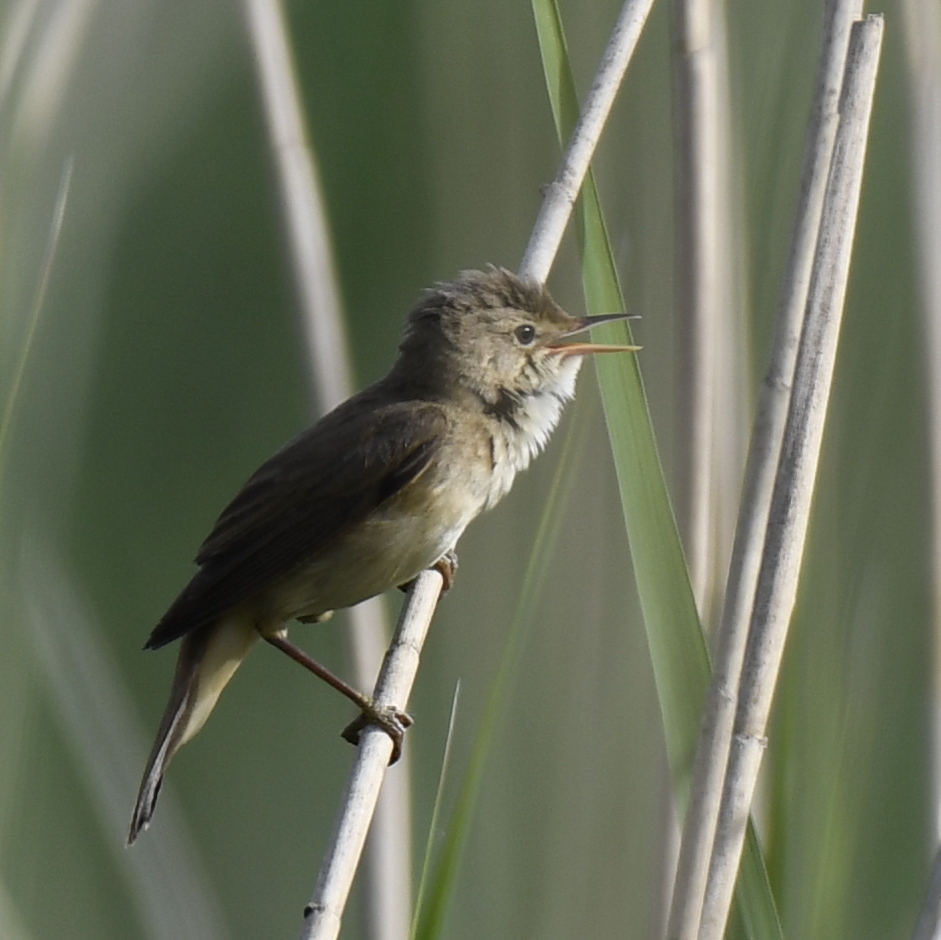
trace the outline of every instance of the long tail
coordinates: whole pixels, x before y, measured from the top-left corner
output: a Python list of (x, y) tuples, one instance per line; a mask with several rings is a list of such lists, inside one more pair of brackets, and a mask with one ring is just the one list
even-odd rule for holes
[(208, 717), (222, 691), (259, 635), (253, 623), (241, 618), (228, 617), (183, 637), (169, 699), (143, 775), (129, 830), (127, 844), (133, 844), (140, 832), (147, 827), (153, 814), (163, 777), (170, 761), (179, 748), (198, 732)]

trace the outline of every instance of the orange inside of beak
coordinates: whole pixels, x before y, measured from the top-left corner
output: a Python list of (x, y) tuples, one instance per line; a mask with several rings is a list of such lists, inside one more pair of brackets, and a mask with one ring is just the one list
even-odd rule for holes
[(618, 352), (637, 352), (643, 347), (632, 345), (611, 345), (582, 342), (576, 343), (546, 346), (552, 351), (561, 357), (599, 353)]

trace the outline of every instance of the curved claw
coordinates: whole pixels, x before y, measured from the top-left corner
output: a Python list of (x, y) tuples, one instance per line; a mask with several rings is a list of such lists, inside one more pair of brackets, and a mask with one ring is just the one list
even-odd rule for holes
[(391, 706), (382, 706), (370, 701), (361, 712), (340, 734), (344, 739), (355, 746), (359, 744), (361, 732), (370, 725), (375, 724), (387, 733), (393, 742), (393, 750), (389, 762), (390, 766), (400, 759), (405, 730), (413, 724), (412, 716)]
[[(430, 566), (430, 570), (436, 570), (441, 574), (443, 581), (442, 593), (449, 591), (453, 584), (458, 567), (458, 556), (452, 547), (434, 563)], [(407, 592), (416, 579), (411, 580), (398, 586), (399, 590)]]
[(448, 550), (432, 567), (441, 574), (443, 581), (442, 593), (449, 591), (453, 584), (458, 568), (458, 556), (453, 548)]

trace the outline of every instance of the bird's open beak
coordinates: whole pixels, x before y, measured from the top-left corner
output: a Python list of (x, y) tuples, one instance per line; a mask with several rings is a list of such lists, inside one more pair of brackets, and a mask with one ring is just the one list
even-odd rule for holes
[[(643, 347), (631, 345), (611, 345), (582, 342), (563, 344), (552, 344), (545, 347), (556, 353), (561, 358), (572, 356), (608, 352), (617, 352), (638, 351)], [(578, 324), (575, 328), (564, 335), (569, 336), (577, 334), (604, 323), (633, 318), (638, 315), (633, 314), (619, 313), (578, 318)]]

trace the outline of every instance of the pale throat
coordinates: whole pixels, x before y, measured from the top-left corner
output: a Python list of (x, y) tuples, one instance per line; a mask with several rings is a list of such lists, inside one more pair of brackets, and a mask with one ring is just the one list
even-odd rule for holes
[(582, 360), (582, 356), (572, 356), (562, 360), (555, 375), (544, 380), (535, 391), (521, 394), (508, 394), (501, 407), (495, 407), (492, 412), (495, 419), (492, 435), (493, 447), (493, 475), (486, 508), (490, 508), (509, 491), (517, 473), (527, 468), (529, 464), (544, 448), (561, 417), (565, 404), (574, 397), (576, 381)]

